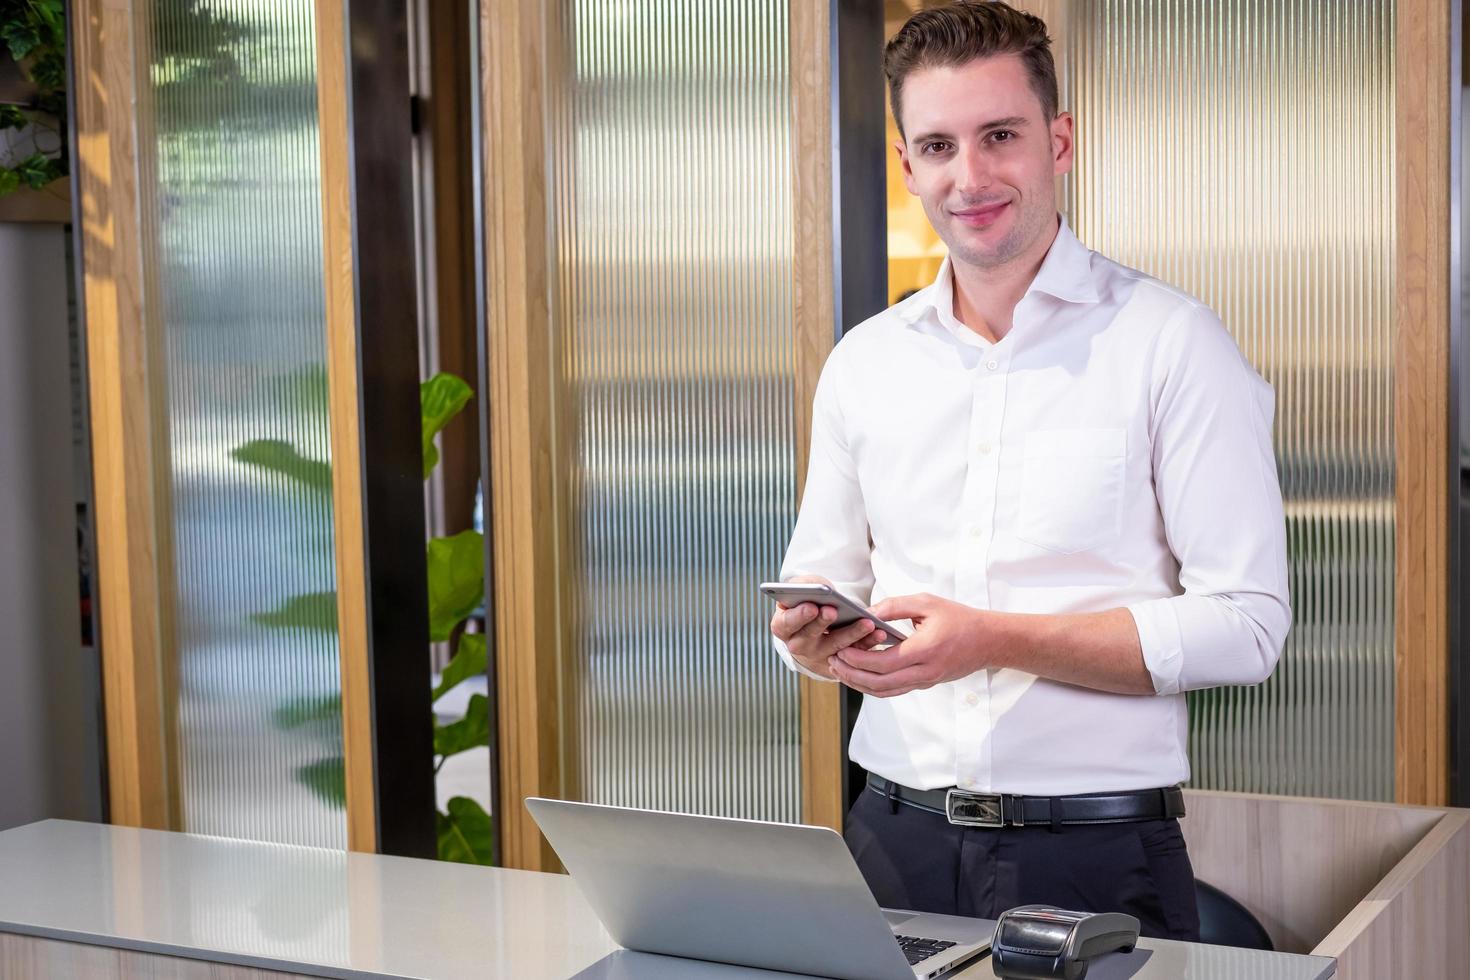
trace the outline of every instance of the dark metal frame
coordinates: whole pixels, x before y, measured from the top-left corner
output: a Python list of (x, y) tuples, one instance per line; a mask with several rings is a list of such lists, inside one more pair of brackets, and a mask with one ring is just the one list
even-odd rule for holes
[[(496, 622), (493, 547), (490, 494), (483, 491), (491, 485), (490, 446), (487, 298), (484, 208), (483, 125), (482, 87), (479, 83), (481, 58), (479, 11), (478, 0), (467, 0), (464, 12), (467, 20), (472, 78), (469, 94), (471, 121), (472, 223), (474, 279), (474, 317), (478, 364), (477, 389), (480, 393), (481, 418), (478, 430), (482, 519), (484, 546), (485, 615), (487, 655), (486, 677), (491, 749), (489, 753), (489, 782), (492, 807), (500, 801), (498, 653), (496, 645)], [(492, 865), (501, 865), (503, 820), (492, 819)]]
[[(98, 694), (95, 706), (95, 737), (99, 764), (98, 781), (100, 796), (99, 821), (111, 823), (110, 770), (107, 739), (105, 687), (100, 673), (104, 650), (100, 616), (102, 597), (98, 588), (99, 570), (96, 546), (95, 472), (92, 466), (92, 443), (90, 377), (86, 300), (83, 275), (83, 197), (73, 189), (71, 197), (72, 288), (75, 292), (75, 310), (79, 347), (79, 396), (84, 419), (83, 438), (85, 456), (89, 462), (85, 479), (86, 531), (82, 543), (89, 571), (91, 633), (94, 656), (88, 672)], [(68, 134), (68, 170), (74, 183), (80, 170), (76, 123), (77, 117), (76, 98), (79, 82), (74, 59), (77, 33), (73, 0), (64, 0), (63, 15), (66, 33), (66, 98)]]
[[(880, 65), (884, 43), (884, 5), (881, 0), (829, 0), (833, 150), (832, 157), (835, 341), (861, 322), (887, 308), (887, 236), (885, 83)], [(843, 730), (843, 797), (850, 806), (865, 785), (865, 772), (847, 757), (847, 748), (863, 696), (844, 686), (841, 710)]]
[(885, 84), (881, 64), (884, 41), (884, 4), (879, 0), (848, 2), (832, 0), (830, 9), (833, 158), (833, 230), (835, 307), (839, 339), (850, 328), (887, 308), (887, 225)]
[(428, 676), (428, 624), (416, 289), (414, 256), (413, 188), (408, 148), (411, 137), (407, 7), (398, 3), (343, 0), (346, 8), (353, 260), (358, 366), (360, 432), (377, 850), (386, 854), (434, 858), (437, 852), (431, 689)]

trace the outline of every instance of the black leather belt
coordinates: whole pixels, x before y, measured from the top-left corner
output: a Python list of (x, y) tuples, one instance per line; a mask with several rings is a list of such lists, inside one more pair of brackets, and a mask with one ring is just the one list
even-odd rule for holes
[(883, 779), (870, 773), (867, 778), (868, 788), (887, 799), (944, 816), (954, 825), (991, 828), (1033, 825), (1090, 825), (1176, 818), (1186, 815), (1182, 791), (1178, 786), (1125, 792), (1047, 797), (981, 793), (957, 788), (916, 790)]

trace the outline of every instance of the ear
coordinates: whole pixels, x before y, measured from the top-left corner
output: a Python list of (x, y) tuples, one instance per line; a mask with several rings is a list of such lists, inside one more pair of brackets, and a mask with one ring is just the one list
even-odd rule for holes
[(915, 182), (906, 146), (905, 140), (901, 138), (892, 144), (893, 148), (898, 156), (905, 186), (910, 193), (916, 196), (919, 194)]
[(1054, 164), (1054, 175), (1059, 176), (1071, 172), (1074, 160), (1073, 118), (1069, 112), (1060, 112), (1051, 124), (1050, 132)]

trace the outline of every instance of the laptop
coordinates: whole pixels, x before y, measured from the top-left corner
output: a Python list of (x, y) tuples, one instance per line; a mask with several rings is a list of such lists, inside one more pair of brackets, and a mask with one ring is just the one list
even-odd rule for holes
[(995, 921), (879, 908), (841, 836), (828, 828), (692, 815), (528, 797), (526, 806), (613, 940), (631, 950), (846, 980), (907, 980), (942, 977), (989, 950)]

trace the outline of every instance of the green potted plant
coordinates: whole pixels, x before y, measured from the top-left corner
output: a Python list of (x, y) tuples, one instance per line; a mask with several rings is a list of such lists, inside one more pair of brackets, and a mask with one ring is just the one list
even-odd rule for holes
[[(426, 544), (430, 641), (452, 641), (461, 625), (484, 600), (484, 542), (482, 534), (472, 530), (431, 540)], [(341, 727), (341, 695), (292, 700), (272, 712), (276, 727), (311, 733), (321, 746), (320, 758), (297, 769), (295, 778), (330, 806), (344, 808), (346, 803)], [(492, 864), (491, 818), (478, 801), (457, 795), (436, 816), (439, 858), (474, 864)], [(313, 493), (331, 497), (331, 464), (302, 455), (292, 444), (263, 438), (236, 447), (230, 454), (240, 464), (277, 474)], [(474, 393), (461, 378), (441, 372), (421, 385), (421, 415), (425, 479), (440, 460), (433, 439), (470, 401)], [(336, 595), (330, 591), (291, 596), (273, 609), (253, 615), (251, 621), (264, 628), (337, 632)], [(435, 773), (450, 757), (490, 744), (489, 704), (484, 694), (472, 694), (463, 717), (442, 725), (434, 718)], [(454, 653), (431, 697), (436, 704), (461, 683), (487, 670), (486, 636), (478, 634), (460, 634)], [(318, 369), (299, 381), (299, 392), (317, 411), (326, 412), (326, 374)]]
[(17, 220), (70, 221), (68, 184), (60, 183), (68, 174), (66, 83), (66, 36), (62, 0), (0, 0), (0, 219)]

